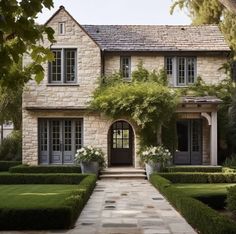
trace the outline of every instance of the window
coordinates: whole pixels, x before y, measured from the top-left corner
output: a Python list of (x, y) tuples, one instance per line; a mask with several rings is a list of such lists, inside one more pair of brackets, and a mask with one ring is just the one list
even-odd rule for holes
[(120, 62), (120, 68), (122, 76), (125, 79), (130, 79), (131, 77), (131, 57), (121, 57)]
[(74, 156), (77, 150), (81, 148), (83, 144), (83, 119), (40, 119), (39, 122), (39, 162), (42, 164), (70, 164), (74, 163)]
[(166, 72), (168, 77), (173, 80), (175, 85), (178, 86), (184, 86), (195, 83), (196, 77), (196, 58), (194, 57), (166, 57), (165, 60), (165, 66)]
[(60, 35), (64, 35), (65, 33), (65, 23), (64, 22), (60, 22), (58, 25), (58, 34)]
[(52, 83), (75, 83), (76, 81), (76, 61), (77, 53), (76, 49), (53, 49), (52, 51), (54, 54), (54, 61), (49, 63), (49, 82)]

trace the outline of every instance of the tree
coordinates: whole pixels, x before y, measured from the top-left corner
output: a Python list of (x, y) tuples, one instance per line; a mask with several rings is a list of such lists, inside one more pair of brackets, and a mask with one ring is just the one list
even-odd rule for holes
[[(25, 83), (33, 77), (39, 82), (43, 79), (44, 74), (44, 70), (41, 64), (46, 61), (53, 59), (53, 54), (51, 53), (49, 48), (45, 48), (40, 45), (40, 41), (43, 41), (45, 35), (50, 42), (54, 42), (53, 34), (54, 32), (51, 28), (44, 25), (38, 25), (35, 21), (39, 12), (41, 12), (43, 7), (50, 9), (53, 5), (53, 0), (2, 0), (0, 3), (0, 86), (7, 86), (12, 88), (17, 85), (23, 86)], [(18, 66), (21, 62), (24, 54), (28, 54), (32, 62), (26, 66)]]
[(236, 14), (236, 0), (219, 0), (227, 9), (235, 14)]

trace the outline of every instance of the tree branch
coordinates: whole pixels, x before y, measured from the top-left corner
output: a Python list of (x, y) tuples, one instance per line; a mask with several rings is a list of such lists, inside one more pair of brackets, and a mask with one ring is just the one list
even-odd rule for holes
[(226, 8), (236, 14), (236, 0), (219, 0)]

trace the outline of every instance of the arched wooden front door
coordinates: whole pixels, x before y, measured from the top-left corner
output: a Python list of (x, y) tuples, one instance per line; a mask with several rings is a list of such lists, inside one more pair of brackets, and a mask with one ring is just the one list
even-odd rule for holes
[(110, 166), (120, 166), (118, 165), (132, 166), (133, 164), (133, 144), (134, 134), (132, 128), (129, 123), (128, 123), (124, 121), (118, 121), (114, 123), (113, 123), (110, 129), (110, 135), (109, 133), (110, 141)]

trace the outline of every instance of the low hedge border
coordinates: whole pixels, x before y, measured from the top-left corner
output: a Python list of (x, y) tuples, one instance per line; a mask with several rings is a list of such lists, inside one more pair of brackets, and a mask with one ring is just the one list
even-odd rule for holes
[(8, 168), (14, 167), (21, 164), (21, 161), (0, 161), (0, 171), (7, 171), (10, 169)]
[(1, 173), (0, 176), (0, 184), (78, 184), (88, 175), (84, 174), (72, 173), (71, 174), (67, 173), (49, 174), (30, 174), (10, 173)]
[(167, 167), (167, 171), (170, 172), (207, 172), (211, 173), (218, 172), (222, 172), (222, 167), (218, 166), (214, 167), (216, 166), (200, 166), (202, 167), (198, 166), (173, 166), (171, 167)]
[(234, 187), (229, 187), (228, 190), (227, 198), (226, 202), (227, 204), (227, 208), (236, 215), (236, 186), (232, 186)]
[(28, 209), (8, 209), (6, 208), (0, 209), (0, 230), (31, 230), (68, 229), (73, 227), (77, 218), (90, 196), (95, 186), (96, 182), (96, 176), (92, 175), (89, 175), (84, 178), (78, 186), (78, 189), (72, 192), (61, 207), (36, 208)]
[(19, 165), (20, 166), (11, 167), (9, 170), (9, 172), (14, 173), (81, 173), (81, 169), (80, 166), (41, 166), (43, 165), (37, 166)]
[(236, 183), (236, 173), (199, 173), (181, 172), (183, 173), (178, 172), (176, 173), (159, 173), (159, 175), (169, 180), (173, 183)]
[(194, 198), (190, 197), (186, 195), (179, 189), (172, 186), (170, 181), (156, 174), (152, 174), (150, 178), (150, 182), (161, 192), (178, 211), (183, 215), (190, 225), (191, 225), (201, 233), (204, 234), (236, 234), (236, 223), (220, 214), (206, 205)]

